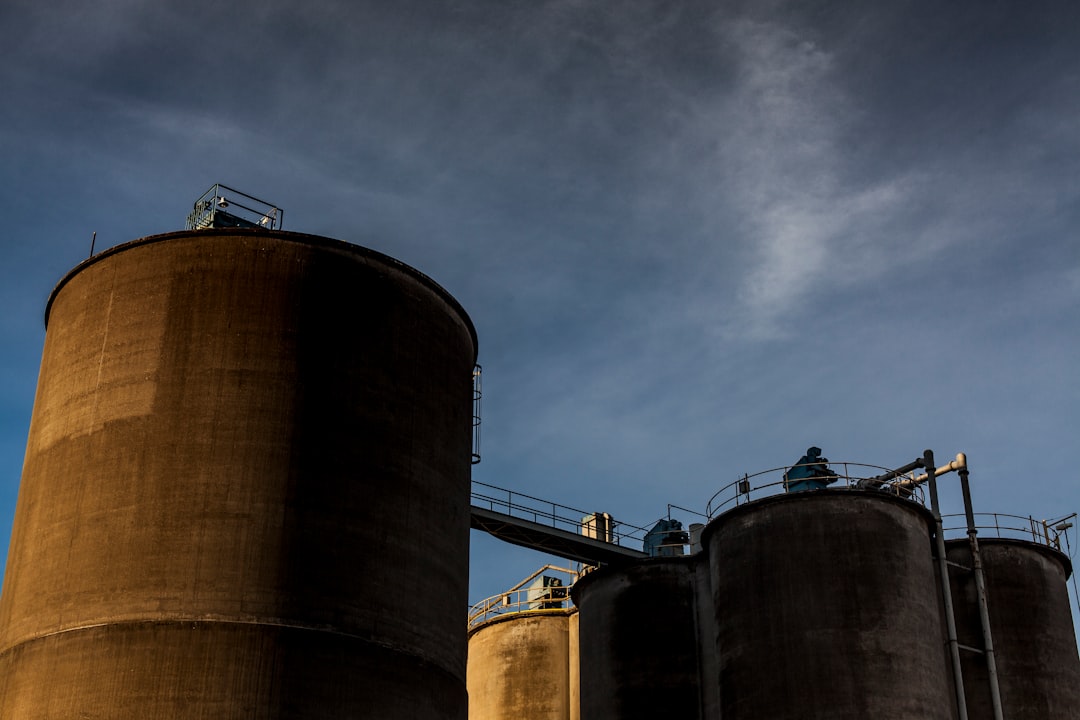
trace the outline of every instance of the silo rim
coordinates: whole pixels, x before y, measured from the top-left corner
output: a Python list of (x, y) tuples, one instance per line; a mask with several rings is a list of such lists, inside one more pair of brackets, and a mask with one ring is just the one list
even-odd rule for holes
[(636, 560), (603, 566), (580, 577), (570, 589), (570, 595), (575, 605), (579, 605), (580, 588), (586, 588), (595, 581), (595, 577), (606, 577), (610, 574), (651, 565), (676, 564), (695, 565), (703, 554), (697, 553), (692, 555), (648, 557)]
[(148, 236), (116, 245), (91, 256), (68, 271), (57, 283), (49, 295), (44, 312), (44, 321), (47, 329), (53, 303), (60, 290), (76, 275), (99, 261), (128, 250), (149, 244), (187, 237), (246, 236), (278, 239), (341, 250), (379, 261), (413, 277), (431, 289), (452, 307), (464, 322), (471, 337), (474, 349), (474, 364), (478, 355), (478, 338), (474, 324), (462, 305), (448, 291), (426, 274), (395, 258), (375, 250), (349, 242), (323, 236), (279, 230), (229, 228), (176, 231)]
[(853, 499), (869, 499), (890, 503), (921, 515), (928, 526), (928, 531), (932, 528), (934, 520), (931, 511), (915, 502), (897, 497), (891, 494), (874, 490), (848, 489), (824, 489), (774, 495), (748, 502), (726, 511), (712, 519), (702, 531), (700, 541), (703, 546), (707, 545), (709, 536), (714, 532), (716, 527), (738, 516), (770, 505), (797, 502), (817, 501), (826, 498), (842, 499), (845, 501)]
[(474, 625), (468, 629), (468, 638), (472, 638), (474, 634), (483, 629), (495, 625), (516, 620), (539, 617), (560, 616), (570, 617), (578, 612), (577, 606), (567, 608), (554, 608), (519, 611), (501, 614)]

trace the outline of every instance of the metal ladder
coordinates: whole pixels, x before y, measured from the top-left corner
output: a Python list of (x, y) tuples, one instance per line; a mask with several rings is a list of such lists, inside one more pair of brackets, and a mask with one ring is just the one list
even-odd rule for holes
[[(957, 469), (961, 481), (972, 567), (949, 562), (946, 555), (942, 518), (940, 513), (933, 451), (925, 450), (922, 463), (927, 473), (930, 487), (931, 509), (935, 523), (934, 539), (940, 575), (940, 581), (953, 674), (959, 720), (968, 720), (962, 669), (959, 651), (963, 650), (981, 654), (985, 657), (994, 720), (1003, 720), (1003, 714), (990, 623), (985, 580), (971, 500), (966, 463)], [(974, 573), (983, 642), (983, 649), (960, 645), (957, 635), (951, 587), (948, 569), (949, 565)]]

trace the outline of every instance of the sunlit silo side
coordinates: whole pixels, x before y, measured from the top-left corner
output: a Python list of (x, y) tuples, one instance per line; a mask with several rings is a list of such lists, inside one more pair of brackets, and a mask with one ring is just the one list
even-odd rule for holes
[(578, 658), (576, 636), (577, 612), (572, 609), (539, 609), (498, 616), (474, 627), (469, 634), (468, 678), (469, 720), (570, 720), (577, 716), (576, 699), (577, 662)]
[(581, 717), (585, 720), (595, 719), (616, 720), (647, 717), (698, 718), (701, 712), (699, 685), (698, 633), (696, 624), (694, 584), (696, 557), (663, 557), (638, 561), (626, 566), (602, 568), (585, 576), (575, 584), (572, 593), (579, 610), (579, 640)]
[[(1067, 556), (1043, 544), (1000, 538), (979, 538), (979, 550), (985, 577), (991, 631), (1003, 716), (1012, 720), (1047, 718), (1080, 718), (1080, 666), (1066, 582), (1073, 568)], [(950, 568), (960, 644), (971, 648), (984, 649), (969, 542), (965, 539), (947, 542), (947, 558), (956, 564)], [(961, 655), (968, 711), (971, 720), (993, 719), (993, 712), (986, 660), (982, 654), (964, 650)]]
[(801, 720), (805, 718), (874, 718), (880, 720), (951, 718), (954, 703), (943, 655), (928, 513), (914, 503), (876, 492), (826, 490), (777, 496), (750, 503), (725, 513), (707, 527), (702, 538), (710, 566), (715, 620), (721, 715), (725, 720)]
[(293, 233), (205, 230), (150, 237), (103, 252), (68, 273), (49, 299), (45, 345), (0, 608), (0, 717), (221, 718), (466, 718), (465, 639), (459, 614), (467, 599), (471, 406), (471, 372), (476, 356), (476, 334), (462, 308), (432, 280), (393, 259), (346, 243)]

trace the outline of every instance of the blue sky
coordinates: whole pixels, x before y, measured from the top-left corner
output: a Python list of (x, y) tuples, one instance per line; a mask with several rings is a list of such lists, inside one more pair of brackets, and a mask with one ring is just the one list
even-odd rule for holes
[[(969, 455), (976, 509), (1052, 519), (1080, 509), (1076, 472), (1080, 418), (1080, 10), (1073, 2), (985, 3), (626, 2), (422, 3), (7, 0), (1, 7), (0, 202), (4, 217), (0, 290), (0, 538), (9, 537), (43, 337), (43, 305), (57, 279), (86, 256), (95, 230), (98, 248), (181, 227), (194, 199), (218, 181), (285, 207), (285, 228), (344, 239), (390, 254), (432, 276), (458, 298), (477, 325), (484, 376), (483, 460), (473, 478), (642, 525), (666, 514), (668, 503), (703, 510), (712, 493), (743, 474), (794, 462), (812, 444), (832, 459), (900, 466), (932, 447), (943, 462), (962, 451)], [(546, 558), (473, 533), (472, 600), (496, 593), (534, 570)], [(953, 480), (945, 481), (947, 510), (960, 512)]]

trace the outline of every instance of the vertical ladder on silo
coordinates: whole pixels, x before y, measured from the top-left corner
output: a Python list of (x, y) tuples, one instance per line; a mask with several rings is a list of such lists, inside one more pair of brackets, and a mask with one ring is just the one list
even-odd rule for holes
[[(931, 508), (935, 523), (934, 539), (941, 580), (941, 587), (954, 679), (959, 720), (968, 720), (959, 649), (981, 654), (985, 657), (994, 720), (1003, 720), (1000, 694), (990, 625), (985, 581), (971, 501), (966, 462), (958, 471), (961, 481), (972, 564), (970, 568), (948, 561), (944, 542), (943, 525), (939, 509), (932, 450), (927, 450), (924, 454), (923, 464), (927, 469), (931, 499)], [(948, 570), (949, 565), (973, 573), (975, 581), (984, 648), (980, 649), (960, 644), (957, 637), (951, 587)]]
[(974, 649), (983, 655), (986, 666), (994, 720), (1003, 720), (1003, 714), (992, 635), (985, 579), (970, 493), (968, 470), (966, 464), (957, 471), (960, 477), (967, 527), (967, 532), (972, 566), (969, 570), (974, 577), (983, 643), (983, 650)]
[(935, 551), (939, 572), (939, 576), (947, 633), (947, 641), (952, 668), (954, 690), (959, 720), (968, 720), (962, 669), (959, 653), (959, 644), (957, 638), (955, 620), (944, 539), (943, 524), (940, 512), (933, 452), (927, 448), (921, 461), (926, 473), (930, 491), (931, 509), (934, 522), (933, 540), (935, 545)]
[(482, 368), (480, 364), (475, 364), (472, 373), (472, 438), (471, 463), (475, 465), (481, 461), (480, 448), (481, 414), (482, 388)]

